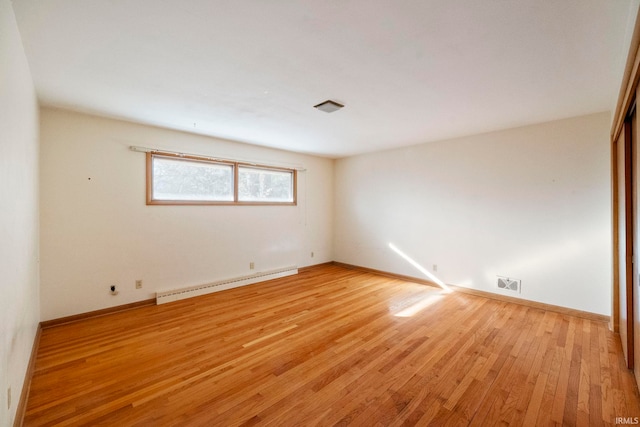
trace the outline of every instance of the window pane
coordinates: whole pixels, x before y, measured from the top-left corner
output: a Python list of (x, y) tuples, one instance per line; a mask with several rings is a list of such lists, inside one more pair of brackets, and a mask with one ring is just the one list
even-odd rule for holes
[(153, 200), (198, 201), (233, 201), (233, 165), (175, 159), (153, 156)]
[(293, 202), (293, 172), (258, 168), (244, 167), (241, 166), (238, 171), (239, 173), (238, 197), (240, 201), (273, 202)]

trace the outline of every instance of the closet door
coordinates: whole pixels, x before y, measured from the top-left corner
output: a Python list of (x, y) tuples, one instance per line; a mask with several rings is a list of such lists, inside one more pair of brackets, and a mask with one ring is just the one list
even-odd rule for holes
[(618, 267), (619, 287), (618, 291), (619, 297), (619, 331), (624, 355), (628, 366), (631, 370), (634, 365), (634, 328), (633, 315), (634, 311), (633, 300), (633, 210), (631, 132), (631, 120), (628, 120), (616, 143), (616, 187), (617, 197)]
[[(632, 202), (631, 216), (632, 240), (631, 244), (627, 243), (627, 246), (631, 246), (632, 258), (632, 283), (631, 296), (627, 295), (627, 298), (631, 297), (632, 301), (633, 341), (634, 344), (633, 349), (634, 359), (633, 368), (636, 380), (636, 383), (640, 384), (640, 280), (639, 271), (640, 263), (638, 245), (640, 242), (640, 228), (638, 218), (638, 212), (640, 212), (640, 199), (639, 195), (640, 183), (640, 157), (638, 154), (638, 135), (637, 110), (634, 106), (628, 120), (630, 123), (630, 144), (630, 153), (628, 153), (631, 162)], [(631, 335), (629, 331), (626, 332)]]

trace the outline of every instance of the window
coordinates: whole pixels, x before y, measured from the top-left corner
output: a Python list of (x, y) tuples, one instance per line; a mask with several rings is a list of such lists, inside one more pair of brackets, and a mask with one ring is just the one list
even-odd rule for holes
[(249, 165), (238, 162), (212, 160), (202, 157), (147, 153), (147, 204), (180, 205), (214, 204), (251, 205), (270, 205), (275, 204), (296, 205), (296, 170), (265, 166)]
[(238, 201), (249, 202), (293, 202), (293, 171), (287, 171), (264, 168), (239, 166), (238, 193)]
[(153, 156), (152, 172), (153, 189), (152, 200), (195, 201), (202, 201), (206, 202), (217, 201), (234, 201), (233, 176), (233, 165), (209, 162), (179, 159)]

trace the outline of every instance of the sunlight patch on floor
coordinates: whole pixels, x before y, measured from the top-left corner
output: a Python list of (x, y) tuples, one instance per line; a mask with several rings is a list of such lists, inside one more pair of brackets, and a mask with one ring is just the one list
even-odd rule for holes
[(443, 295), (439, 294), (427, 296), (417, 302), (402, 310), (392, 315), (399, 317), (411, 317), (428, 307), (442, 299)]

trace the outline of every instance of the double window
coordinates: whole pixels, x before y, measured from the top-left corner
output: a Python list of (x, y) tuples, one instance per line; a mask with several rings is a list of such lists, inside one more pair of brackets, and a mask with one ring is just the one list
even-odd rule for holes
[(289, 205), (296, 205), (296, 170), (290, 169), (217, 160), (193, 156), (167, 154), (147, 153), (147, 204), (178, 205), (220, 204), (233, 205), (268, 205), (272, 204)]

